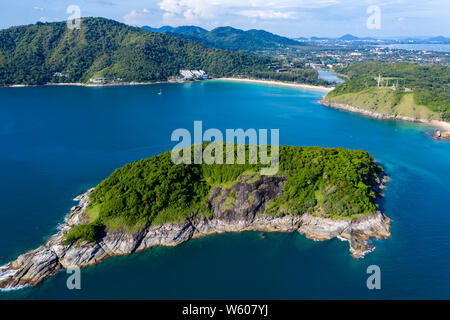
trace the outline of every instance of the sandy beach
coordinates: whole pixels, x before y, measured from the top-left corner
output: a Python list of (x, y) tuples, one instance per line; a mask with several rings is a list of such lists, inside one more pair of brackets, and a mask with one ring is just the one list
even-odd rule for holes
[(439, 127), (445, 130), (446, 131), (450, 132), (450, 123), (442, 121), (434, 120), (432, 120), (428, 122), (428, 123), (434, 126)]
[(265, 84), (281, 86), (293, 87), (313, 90), (317, 90), (325, 92), (328, 92), (334, 89), (334, 87), (328, 87), (309, 85), (305, 84), (291, 83), (278, 81), (264, 80), (233, 78), (219, 78), (215, 79), (212, 79), (208, 81), (228, 81), (241, 82), (254, 83)]
[(216, 79), (202, 80), (180, 80), (176, 81), (172, 80), (168, 81), (146, 82), (128, 82), (106, 83), (102, 84), (88, 83), (49, 83), (42, 85), (30, 85), (18, 84), (9, 86), (7, 87), (14, 88), (32, 87), (45, 86), (71, 86), (94, 87), (105, 87), (120, 86), (143, 85), (147, 85), (169, 83), (188, 83), (202, 81), (229, 81), (240, 82), (255, 83), (291, 87), (322, 91), (324, 92), (328, 92), (334, 89), (334, 87), (327, 87), (285, 82), (265, 80), (246, 79), (234, 78), (214, 78)]

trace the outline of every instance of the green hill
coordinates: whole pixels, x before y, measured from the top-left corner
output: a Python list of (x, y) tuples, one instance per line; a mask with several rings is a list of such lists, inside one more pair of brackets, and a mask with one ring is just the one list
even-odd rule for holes
[(152, 81), (167, 80), (170, 76), (178, 75), (179, 69), (202, 69), (212, 76), (228, 76), (266, 70), (268, 59), (245, 54), (204, 47), (199, 44), (162, 33), (156, 33), (126, 25), (115, 21), (102, 18), (83, 18), (80, 29), (68, 30), (65, 22), (49, 23), (38, 23), (33, 25), (14, 27), (0, 31), (0, 85), (25, 84), (44, 84), (48, 82), (88, 82), (89, 78), (102, 76), (110, 80), (120, 78), (124, 81)]
[(414, 95), (413, 93), (400, 93), (388, 88), (369, 88), (353, 93), (347, 93), (335, 96), (327, 96), (326, 100), (336, 103), (349, 105), (362, 108), (374, 112), (386, 115), (404, 116), (416, 119), (433, 120), (442, 120), (438, 112), (434, 112), (424, 105), (420, 105), (415, 102)]
[(153, 31), (162, 32), (197, 42), (209, 47), (217, 48), (236, 51), (254, 52), (256, 51), (277, 49), (281, 47), (294, 47), (305, 46), (302, 43), (285, 37), (279, 36), (263, 30), (254, 30), (254, 29), (246, 31), (230, 27), (221, 27), (208, 31), (202, 28), (194, 26), (184, 26), (175, 28), (164, 27), (159, 29), (155, 29), (147, 27), (142, 27), (148, 30)]
[[(148, 159), (130, 163), (119, 169), (98, 185), (90, 196), (91, 204), (88, 209), (89, 223), (72, 229), (66, 236), (67, 241), (84, 240), (94, 241), (97, 233), (107, 227), (114, 228), (125, 227), (131, 229), (145, 225), (157, 225), (168, 222), (178, 222), (210, 216), (214, 188), (219, 186), (228, 191), (230, 198), (222, 205), (226, 206), (236, 200), (229, 190), (243, 181), (258, 180), (262, 164), (204, 164), (198, 165), (174, 164), (171, 160), (171, 153), (167, 152)], [(284, 181), (282, 194), (271, 200), (263, 213), (277, 215), (300, 215), (304, 213), (320, 214), (325, 217), (348, 219), (359, 215), (372, 214), (377, 210), (375, 188), (383, 168), (377, 165), (370, 154), (362, 150), (357, 151), (339, 148), (301, 147), (282, 146), (280, 150), (280, 169), (277, 176)], [(248, 159), (249, 147), (245, 146)]]
[[(154, 30), (185, 39), (196, 42), (208, 47), (241, 52), (250, 53), (261, 54), (261, 56), (272, 56), (274, 65), (277, 65), (280, 70), (286, 62), (275, 57), (277, 49), (304, 46), (305, 44), (291, 39), (273, 34), (263, 30), (251, 30), (245, 31), (230, 27), (220, 27), (210, 31), (194, 26), (183, 26), (175, 28), (166, 26), (158, 29), (154, 29), (147, 27), (142, 27), (148, 30)], [(314, 69), (305, 65), (304, 63), (298, 63), (295, 68), (288, 67), (289, 71), (278, 72), (274, 69), (270, 70), (266, 70), (256, 69), (249, 73), (241, 74), (247, 77), (258, 79), (277, 81), (302, 83), (325, 86), (330, 84), (329, 82), (318, 78), (318, 72)]]
[(171, 33), (182, 34), (188, 36), (200, 36), (204, 34), (208, 33), (208, 30), (204, 29), (200, 27), (192, 26), (180, 26), (167, 31)]
[(411, 117), (431, 120), (432, 119), (450, 121), (450, 66), (425, 66), (409, 63), (359, 63), (343, 68), (336, 68), (336, 72), (345, 76), (349, 79), (344, 83), (339, 85), (324, 98), (333, 102), (347, 104), (390, 115), (402, 115)]

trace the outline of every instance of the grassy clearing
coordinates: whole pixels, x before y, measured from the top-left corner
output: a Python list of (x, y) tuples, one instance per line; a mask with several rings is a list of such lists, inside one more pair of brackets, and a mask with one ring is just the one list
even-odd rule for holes
[(93, 223), (94, 222), (99, 218), (100, 212), (100, 205), (96, 205), (96, 206), (91, 207), (86, 210), (85, 213), (86, 213), (88, 217), (89, 223)]
[(233, 209), (235, 204), (236, 198), (236, 191), (234, 190), (232, 190), (222, 205), (222, 209), (225, 210), (229, 210)]
[(439, 114), (430, 110), (430, 109), (425, 106), (416, 104), (414, 100), (414, 94), (400, 92), (387, 88), (371, 88), (355, 93), (349, 93), (336, 96), (327, 96), (326, 99), (336, 103), (345, 104), (361, 108), (373, 112), (380, 113), (386, 115), (394, 115), (411, 117), (416, 119), (435, 120), (441, 119), (440, 118)]

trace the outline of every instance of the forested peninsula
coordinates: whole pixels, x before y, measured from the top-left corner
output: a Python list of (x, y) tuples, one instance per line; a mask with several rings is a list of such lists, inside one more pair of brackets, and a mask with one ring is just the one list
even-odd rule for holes
[(434, 131), (433, 139), (450, 140), (450, 68), (446, 66), (425, 66), (409, 63), (360, 63), (337, 69), (334, 71), (346, 78), (345, 82), (337, 86), (331, 91), (319, 102), (323, 105), (361, 114), (380, 119), (393, 119), (430, 124), (441, 128)]
[[(174, 246), (189, 240), (217, 233), (250, 231), (273, 232), (299, 232), (314, 240), (327, 240), (337, 237), (349, 241), (351, 254), (357, 259), (375, 248), (367, 241), (374, 237), (379, 239), (390, 237), (390, 219), (381, 212), (378, 202), (387, 181), (382, 168), (367, 151), (339, 148), (302, 147), (281, 146), (279, 150), (279, 172), (274, 176), (260, 175), (261, 164), (173, 164), (170, 152), (128, 164), (114, 172), (97, 186), (76, 199), (81, 202), (71, 210), (59, 232), (38, 248), (20, 256), (14, 261), (0, 268), (0, 289), (7, 290), (36, 285), (63, 268), (85, 267), (97, 264), (110, 257), (130, 254), (157, 246)], [(248, 158), (250, 146), (244, 146)]]
[[(82, 18), (79, 29), (69, 29), (66, 22), (38, 23), (32, 25), (12, 27), (0, 31), (0, 86), (62, 84), (88, 84), (91, 79), (102, 79), (105, 83), (118, 85), (167, 81), (180, 75), (180, 70), (204, 70), (210, 77), (246, 77), (287, 81), (293, 81), (324, 86), (327, 82), (318, 78), (317, 70), (301, 66), (294, 72), (278, 73), (270, 69), (270, 65), (277, 62), (272, 58), (259, 55), (203, 46), (203, 44), (164, 33), (153, 32), (104, 18)], [(264, 40), (255, 37), (252, 41), (258, 43)]]
[(81, 18), (80, 29), (68, 29), (66, 22), (46, 23), (14, 27), (0, 31), (0, 85), (23, 84), (45, 84), (51, 82), (87, 83), (90, 78), (101, 77), (129, 82), (166, 81), (170, 76), (178, 75), (180, 69), (203, 69), (213, 76), (229, 76), (235, 73), (247, 73), (251, 71), (265, 70), (265, 65), (269, 60), (265, 58), (252, 55), (205, 47), (194, 42), (159, 33), (152, 32), (104, 18)]

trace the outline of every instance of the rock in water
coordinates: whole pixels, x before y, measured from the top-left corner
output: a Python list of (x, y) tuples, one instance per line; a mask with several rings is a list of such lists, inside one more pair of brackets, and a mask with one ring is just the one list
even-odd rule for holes
[(450, 140), (450, 131), (440, 130), (435, 130), (433, 136), (434, 139), (439, 140)]

